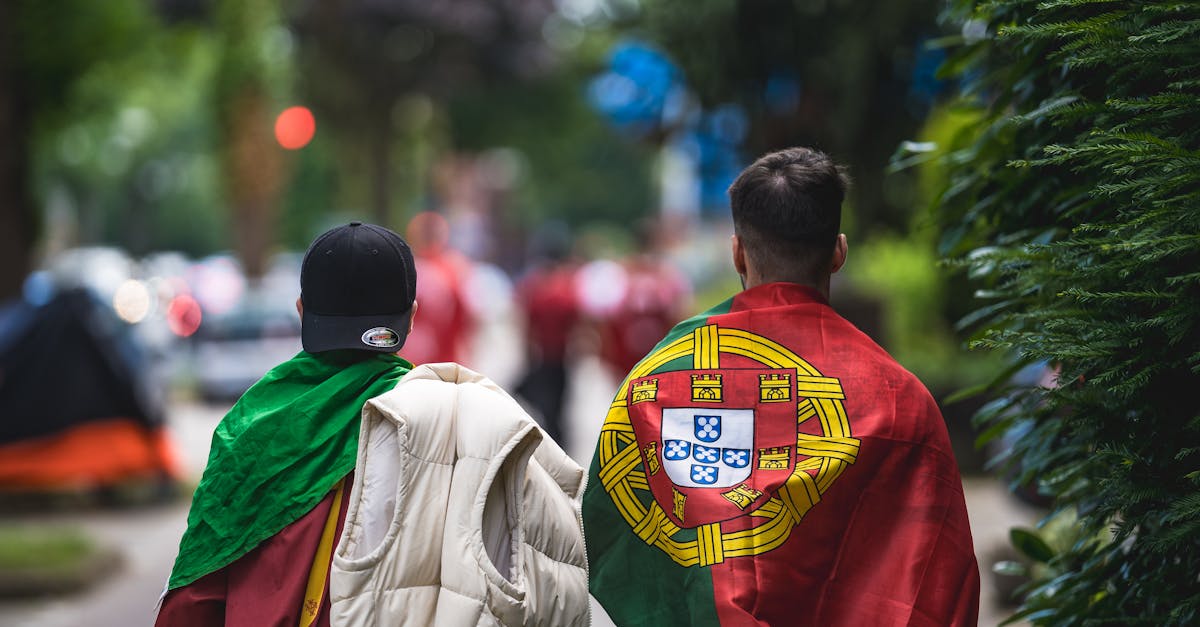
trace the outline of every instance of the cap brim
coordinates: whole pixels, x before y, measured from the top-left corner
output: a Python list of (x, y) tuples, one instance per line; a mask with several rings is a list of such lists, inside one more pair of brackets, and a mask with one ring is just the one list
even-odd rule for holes
[(362, 316), (339, 316), (316, 314), (305, 309), (302, 318), (302, 346), (306, 352), (315, 353), (333, 350), (358, 350), (385, 353), (395, 353), (404, 345), (409, 329), (409, 312), (398, 314)]

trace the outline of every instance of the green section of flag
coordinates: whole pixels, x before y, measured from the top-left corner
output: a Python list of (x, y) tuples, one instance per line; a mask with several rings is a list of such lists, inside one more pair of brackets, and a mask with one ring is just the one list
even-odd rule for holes
[(311, 510), (355, 466), (362, 406), (371, 398), (389, 391), (413, 366), (395, 355), (348, 351), (313, 354), (302, 352), (269, 372), (240, 398), (214, 431), (207, 467), (194, 495), (186, 529), (168, 586), (175, 589), (226, 566)]
[[(583, 514), (588, 555), (590, 590), (617, 625), (694, 626), (718, 626), (710, 569), (697, 567), (685, 568), (676, 563), (658, 547), (645, 544), (620, 515), (599, 478), (599, 454), (592, 459), (583, 504)], [(728, 312), (732, 303), (730, 299), (675, 326), (653, 350), (651, 354), (706, 323), (710, 317)], [(692, 359), (673, 361), (659, 368), (657, 372), (692, 368)], [(680, 540), (694, 539), (695, 530), (682, 530)], [(646, 493), (642, 504), (648, 506), (651, 498)]]
[[(588, 549), (590, 590), (616, 624), (622, 626), (650, 625), (667, 627), (674, 626), (719, 627), (709, 568), (679, 566), (657, 547), (645, 544), (620, 516), (597, 478), (598, 460), (594, 458), (590, 471), (590, 482), (585, 493), (583, 509), (585, 535)], [(619, 556), (619, 559), (606, 559), (606, 555)]]

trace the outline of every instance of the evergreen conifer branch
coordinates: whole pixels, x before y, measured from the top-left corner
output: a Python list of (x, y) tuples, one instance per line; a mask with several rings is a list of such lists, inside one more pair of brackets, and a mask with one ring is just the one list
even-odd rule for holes
[(963, 80), (962, 95), (987, 110), (970, 134), (974, 139), (947, 152), (942, 162), (949, 175), (935, 207), (944, 232), (939, 246), (952, 266), (979, 283), (977, 308), (958, 322), (973, 347), (1007, 352), (1017, 366), (1037, 361), (1058, 372), (1058, 386), (1017, 388), (1005, 383), (1008, 371), (984, 389), (1002, 392), (975, 416), (982, 442), (1015, 433), (1007, 458), (1014, 484), (1036, 488), (1054, 499), (1054, 512), (1078, 516), (1078, 524), (1045, 567), (1048, 574), (1027, 586), (1017, 616), (1038, 625), (1120, 624), (1185, 625), (1200, 623), (1200, 325), (1200, 21), (1200, 4), (1162, 1), (1115, 2), (1107, 0), (955, 0), (951, 19), (984, 21), (990, 35), (952, 52), (940, 75)]

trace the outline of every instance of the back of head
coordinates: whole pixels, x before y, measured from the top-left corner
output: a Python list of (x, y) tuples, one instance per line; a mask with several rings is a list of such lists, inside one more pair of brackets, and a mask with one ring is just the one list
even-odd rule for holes
[(531, 260), (543, 262), (558, 263), (567, 260), (570, 256), (573, 243), (570, 229), (566, 223), (560, 220), (551, 220), (543, 223), (534, 230), (529, 243), (529, 250), (528, 254)]
[(412, 252), (407, 242), (395, 232), (377, 225), (353, 222), (327, 231), (315, 239), (306, 253), (301, 266), (302, 344), (305, 351), (312, 353), (345, 349), (389, 353), (396, 352), (403, 345), (407, 335), (416, 293), (416, 272)]
[(797, 147), (766, 154), (742, 171), (728, 190), (735, 230), (749, 257), (761, 274), (772, 280), (813, 283), (829, 272), (829, 263), (840, 228), (841, 208), (848, 183), (847, 177), (828, 155), (812, 149)]
[(409, 223), (405, 233), (409, 242), (416, 254), (433, 256), (444, 251), (449, 244), (450, 228), (446, 219), (438, 213), (431, 211), (422, 211), (413, 216)]

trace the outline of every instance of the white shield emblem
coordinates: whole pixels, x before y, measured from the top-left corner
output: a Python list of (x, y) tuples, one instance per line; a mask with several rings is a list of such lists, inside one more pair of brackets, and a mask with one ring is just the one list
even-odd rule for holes
[(664, 408), (662, 412), (661, 435), (664, 446), (663, 465), (671, 481), (680, 487), (729, 487), (742, 482), (750, 476), (749, 455), (754, 445), (754, 409), (694, 408)]

